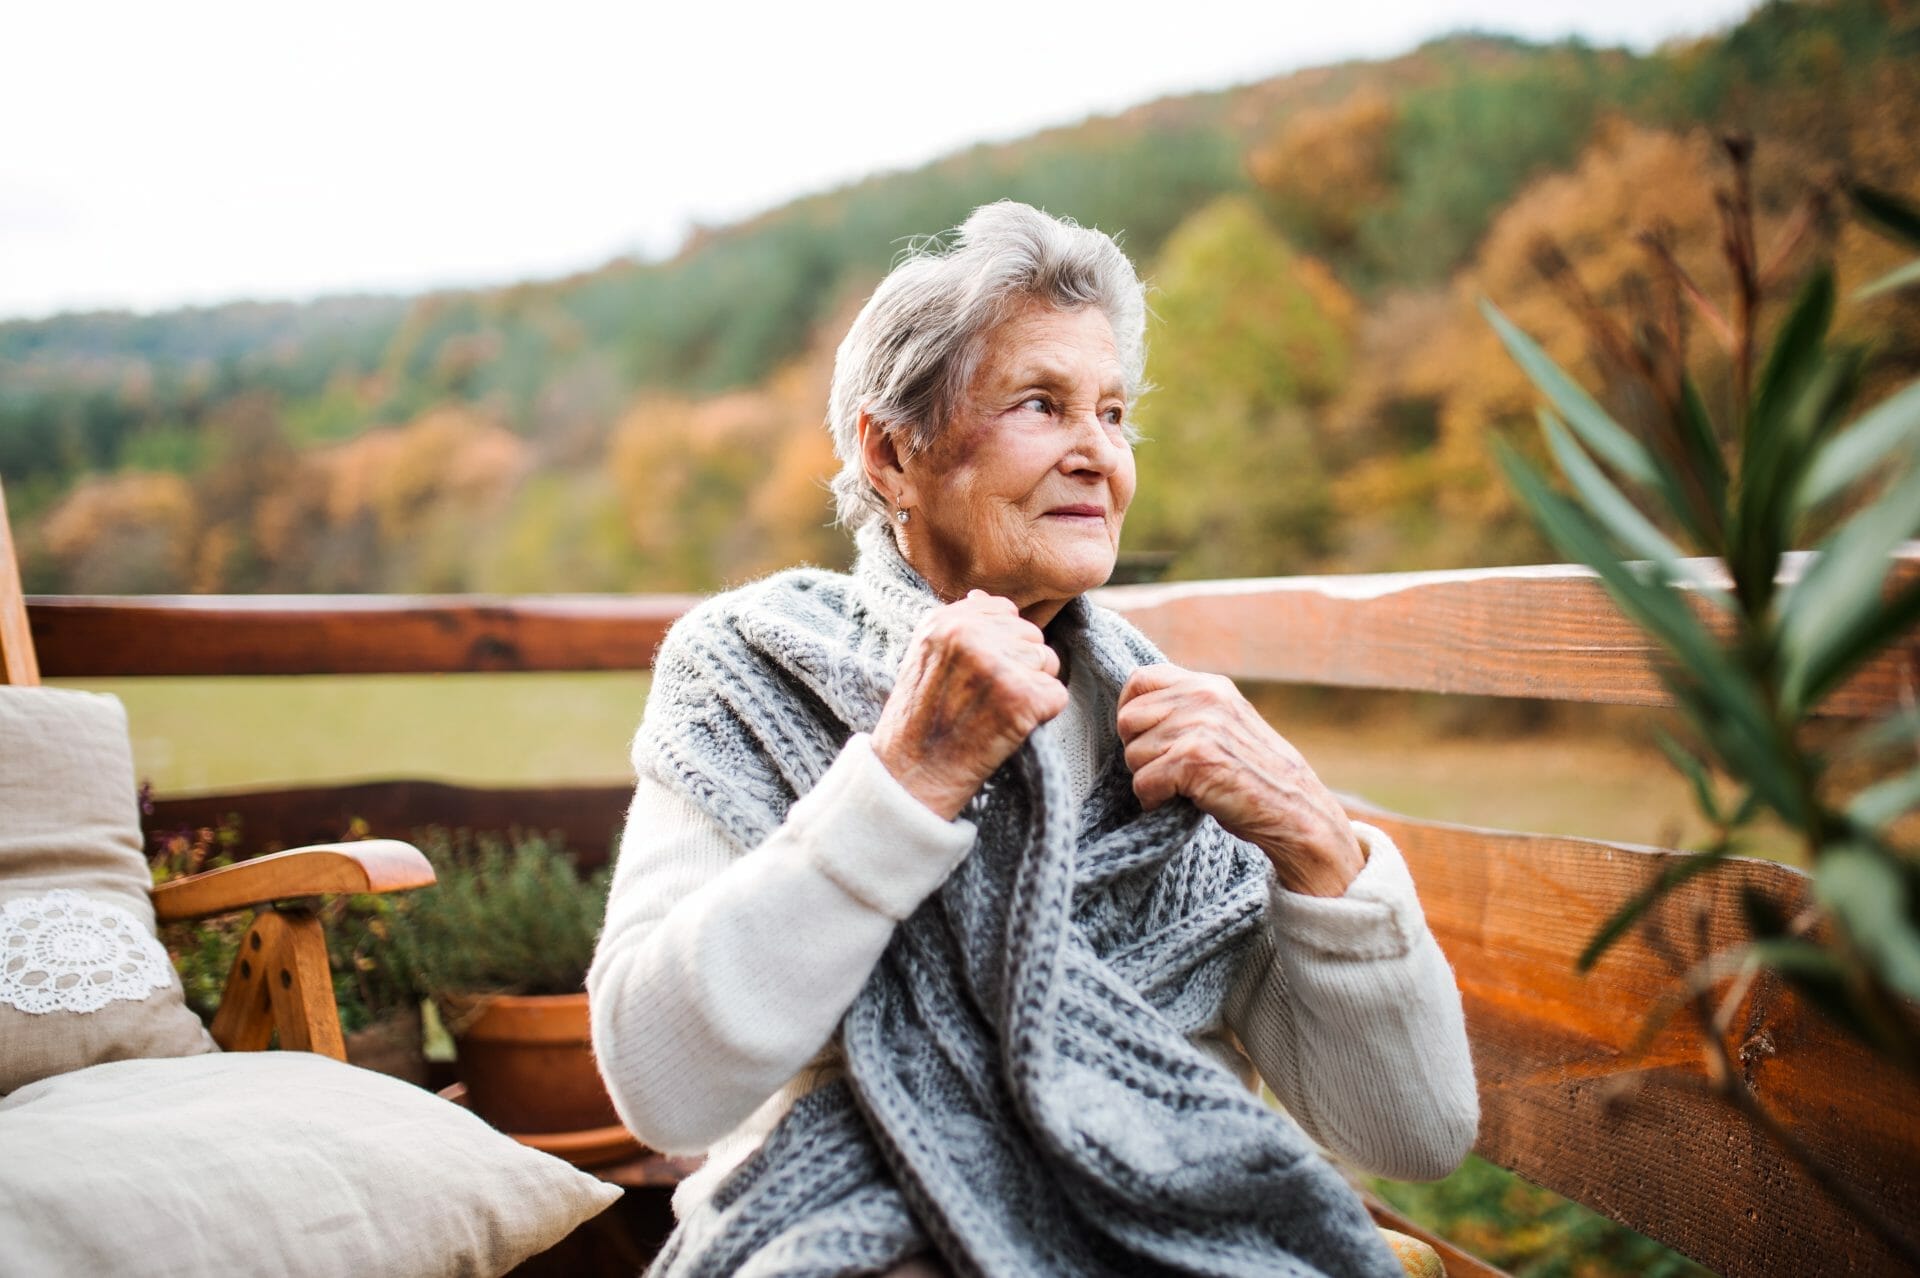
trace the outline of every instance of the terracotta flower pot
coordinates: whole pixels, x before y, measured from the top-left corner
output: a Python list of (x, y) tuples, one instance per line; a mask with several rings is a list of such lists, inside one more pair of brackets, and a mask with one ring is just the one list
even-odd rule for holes
[(573, 1132), (618, 1125), (619, 1119), (599, 1075), (591, 1053), (587, 995), (583, 992), (564, 995), (500, 995), (471, 1000), (454, 1008), (450, 1019), (457, 1050), (456, 1068), (471, 1107), (494, 1126), (510, 1134)]

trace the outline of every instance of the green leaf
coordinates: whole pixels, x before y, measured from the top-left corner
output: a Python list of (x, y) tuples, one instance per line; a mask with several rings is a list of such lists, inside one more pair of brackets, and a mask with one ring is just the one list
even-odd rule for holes
[(1856, 211), (1864, 215), (1864, 219), (1889, 238), (1920, 249), (1920, 211), (1893, 193), (1864, 184), (1854, 184), (1849, 191)]
[(1570, 435), (1552, 411), (1542, 406), (1538, 411), (1540, 424), (1559, 467), (1583, 502), (1587, 511), (1618, 541), (1632, 551), (1658, 564), (1670, 581), (1685, 581), (1722, 608), (1731, 608), (1732, 598), (1695, 568), (1683, 562), (1682, 552), (1621, 492)]
[(1494, 440), (1496, 455), (1514, 487), (1548, 536), (1562, 552), (1593, 569), (1623, 609), (1665, 645), (1678, 651), (1684, 661), (1717, 656), (1713, 641), (1674, 588), (1657, 576), (1641, 576), (1624, 563), (1585, 513), (1552, 491), (1530, 464), (1501, 440)]
[[(1920, 211), (1892, 193), (1865, 185), (1855, 185), (1851, 191), (1855, 209), (1873, 227), (1889, 238), (1920, 250)], [(1865, 299), (1920, 283), (1920, 261), (1915, 261), (1893, 271), (1857, 291), (1856, 298)]]
[(1796, 512), (1793, 501), (1806, 452), (1820, 435), (1824, 406), (1851, 388), (1851, 361), (1829, 359), (1824, 343), (1833, 308), (1832, 275), (1823, 267), (1808, 279), (1773, 345), (1755, 396), (1742, 445), (1738, 494), (1729, 544), (1730, 562), (1738, 593), (1751, 612), (1763, 611), (1773, 595), (1779, 555), (1791, 542)]
[(1682, 385), (1683, 398), (1679, 432), (1692, 472), (1702, 483), (1710, 510), (1704, 513), (1715, 537), (1704, 543), (1707, 549), (1719, 552), (1722, 548), (1727, 515), (1726, 507), (1729, 478), (1727, 463), (1712, 422), (1692, 377), (1684, 377)]
[(1858, 1040), (1884, 1051), (1885, 1046), (1870, 1017), (1862, 1013), (1854, 999), (1847, 965), (1834, 953), (1808, 940), (1777, 937), (1751, 942), (1744, 952), (1779, 974), (1801, 997)]
[(1820, 446), (1799, 486), (1795, 504), (1799, 512), (1807, 512), (1840, 495), (1857, 482), (1881, 471), (1903, 451), (1912, 452), (1920, 442), (1920, 379), (1888, 397)]
[(1920, 284), (1920, 259), (1896, 269), (1857, 289), (1853, 295), (1858, 300), (1866, 300), (1905, 288)]
[(1482, 300), (1481, 309), (1517, 363), (1578, 434), (1606, 462), (1635, 482), (1654, 487), (1660, 482), (1654, 458), (1643, 445), (1615, 421), (1583, 388), (1559, 368), (1529, 336), (1510, 322), (1491, 302)]
[(1838, 625), (1828, 634), (1827, 646), (1810, 656), (1804, 669), (1788, 665), (1788, 677), (1783, 680), (1782, 703), (1797, 709), (1810, 710), (1855, 671), (1920, 622), (1920, 581), (1915, 581), (1883, 606), (1863, 609), (1854, 615), (1850, 624)]
[(1908, 882), (1899, 865), (1890, 855), (1862, 845), (1845, 845), (1825, 850), (1814, 870), (1815, 892), (1834, 914), (1845, 922), (1849, 935), (1889, 986), (1909, 998), (1920, 999), (1920, 930), (1916, 930), (1908, 904)]
[(1871, 758), (1890, 748), (1898, 748), (1904, 753), (1912, 753), (1920, 740), (1920, 706), (1910, 706), (1890, 713), (1854, 734), (1840, 749), (1837, 757), (1848, 760)]
[(1716, 826), (1725, 826), (1718, 800), (1714, 792), (1710, 776), (1704, 763), (1684, 747), (1662, 728), (1655, 728), (1655, 739), (1660, 749), (1692, 785), (1699, 810)]
[(1824, 264), (1808, 275), (1774, 342), (1755, 395), (1755, 418), (1771, 415), (1784, 419), (1785, 411), (1820, 362), (1834, 307), (1835, 293), (1832, 269)]
[(1712, 695), (1669, 670), (1662, 672), (1680, 710), (1706, 744), (1712, 747), (1727, 772), (1744, 777), (1753, 788), (1729, 824), (1737, 827), (1751, 820), (1763, 804), (1773, 809), (1787, 824), (1798, 827), (1808, 818), (1805, 792), (1796, 780), (1797, 764), (1788, 742), (1764, 725), (1754, 726), (1755, 713), (1729, 713), (1715, 702)]
[(1870, 835), (1877, 834), (1888, 824), (1920, 805), (1920, 767), (1877, 783), (1857, 793), (1846, 808), (1849, 821)]
[(1796, 938), (1772, 937), (1751, 942), (1745, 948), (1745, 953), (1779, 972), (1817, 976), (1844, 976), (1845, 966), (1835, 954), (1810, 941)]
[(1563, 420), (1602, 461), (1636, 484), (1658, 491), (1690, 535), (1703, 546), (1718, 546), (1721, 535), (1718, 512), (1705, 521), (1689, 499), (1684, 483), (1633, 435), (1617, 423), (1583, 388), (1555, 364), (1543, 349), (1484, 298), (1480, 307), (1516, 362), (1559, 412)]
[(1495, 457), (1546, 535), (1562, 552), (1595, 570), (1619, 607), (1673, 655), (1679, 669), (1661, 671), (1681, 707), (1705, 739), (1729, 762), (1728, 772), (1744, 777), (1791, 825), (1801, 825), (1805, 802), (1790, 763), (1778, 757), (1779, 736), (1751, 680), (1717, 645), (1680, 593), (1656, 576), (1645, 576), (1621, 561), (1584, 513), (1552, 491), (1530, 463), (1502, 440), (1494, 440)]
[(1910, 587), (1888, 610), (1892, 617), (1876, 617), (1883, 610), (1882, 591), (1894, 551), (1920, 531), (1920, 466), (1913, 467), (1872, 505), (1849, 519), (1826, 542), (1805, 572), (1783, 592), (1778, 602), (1780, 649), (1782, 657), (1781, 704), (1790, 716), (1802, 712), (1872, 651), (1875, 643), (1900, 632), (1916, 604)]
[(1648, 884), (1626, 901), (1592, 936), (1576, 960), (1577, 970), (1587, 971), (1651, 908), (1674, 889), (1723, 861), (1729, 853), (1727, 849), (1714, 849), (1684, 856), (1672, 861)]

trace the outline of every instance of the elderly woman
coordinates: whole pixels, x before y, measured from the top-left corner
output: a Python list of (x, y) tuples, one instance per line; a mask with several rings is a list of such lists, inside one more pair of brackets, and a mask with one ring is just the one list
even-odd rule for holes
[[(651, 1146), (708, 1155), (674, 1195), (679, 1225), (655, 1267), (660, 1274), (1400, 1274), (1357, 1197), (1312, 1141), (1392, 1178), (1443, 1176), (1471, 1147), (1479, 1112), (1459, 996), (1396, 848), (1379, 830), (1351, 822), (1299, 754), (1223, 678), (1168, 665), (1134, 627), (1084, 597), (1110, 575), (1135, 483), (1133, 405), (1143, 379), (1143, 286), (1113, 240), (1017, 203), (979, 208), (946, 246), (916, 251), (881, 283), (839, 348), (830, 403), (839, 512), (859, 543), (852, 574), (794, 569), (706, 600), (663, 643), (634, 759), (639, 779), (589, 987), (598, 1060), (623, 1120)], [(1268, 1083), (1286, 1114), (1261, 1102), (1256, 1081)]]

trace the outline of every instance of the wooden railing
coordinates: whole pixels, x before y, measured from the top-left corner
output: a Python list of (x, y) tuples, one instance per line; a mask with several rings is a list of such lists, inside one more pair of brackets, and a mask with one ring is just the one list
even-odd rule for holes
[[(1407, 857), (1433, 930), (1454, 968), (1465, 1002), (1482, 1097), (1481, 1155), (1655, 1237), (1726, 1275), (1902, 1273), (1902, 1264), (1752, 1121), (1710, 1094), (1702, 1024), (1684, 1010), (1646, 1043), (1636, 1041), (1646, 1013), (1678, 989), (1678, 974), (1703, 953), (1743, 938), (1741, 892), (1759, 892), (1790, 917), (1809, 901), (1809, 878), (1788, 866), (1743, 858), (1689, 883), (1585, 976), (1573, 961), (1602, 918), (1681, 854), (1600, 841), (1496, 832), (1401, 817), (1356, 804), (1353, 812), (1388, 829)], [(1176, 662), (1245, 679), (1650, 705), (1666, 701), (1647, 646), (1582, 568), (1541, 567), (1110, 588), (1098, 600), (1135, 620)], [(32, 599), (29, 618), (47, 677), (641, 669), (687, 598), (300, 598)], [(1754, 981), (1730, 1022), (1724, 1043), (1759, 1103), (1874, 1210), (1920, 1241), (1920, 1086), (1840, 1033), (1770, 974)], [(167, 828), (238, 811), (251, 837), (289, 843), (336, 836), (351, 816), (386, 834), (429, 823), (562, 829), (589, 863), (605, 856), (627, 802), (624, 787), (492, 791), (404, 780), (351, 786), (162, 799), (152, 821)], [(1920, 633), (1829, 698), (1826, 714), (1863, 717), (1895, 705), (1920, 682)], [(1920, 577), (1920, 554), (1895, 566), (1900, 583)], [(1451, 1273), (1489, 1272), (1448, 1249)]]

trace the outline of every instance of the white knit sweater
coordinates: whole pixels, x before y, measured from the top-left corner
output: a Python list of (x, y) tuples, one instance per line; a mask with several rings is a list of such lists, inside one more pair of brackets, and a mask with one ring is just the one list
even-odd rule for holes
[[(615, 871), (607, 917), (588, 979), (595, 1053), (619, 1114), (639, 1139), (665, 1152), (707, 1152), (706, 1164), (674, 1194), (680, 1217), (754, 1150), (797, 1098), (838, 1073), (837, 1027), (900, 922), (933, 893), (973, 847), (973, 823), (939, 818), (898, 784), (859, 732), (780, 828), (755, 849), (742, 849), (704, 812), (641, 768)], [(1472, 1148), (1479, 1107), (1458, 989), (1426, 923), (1405, 863), (1383, 832), (1356, 822), (1368, 859), (1342, 898), (1314, 897), (1272, 885), (1265, 927), (1244, 961), (1220, 1024), (1195, 1039), (1251, 1085), (1263, 1078), (1290, 1115), (1320, 1144), (1371, 1172), (1399, 1179), (1433, 1179), (1451, 1172)], [(1119, 748), (1112, 706), (1093, 680), (1069, 676), (1070, 706), (1055, 720), (1079, 800), (1091, 790), (1098, 763)]]

